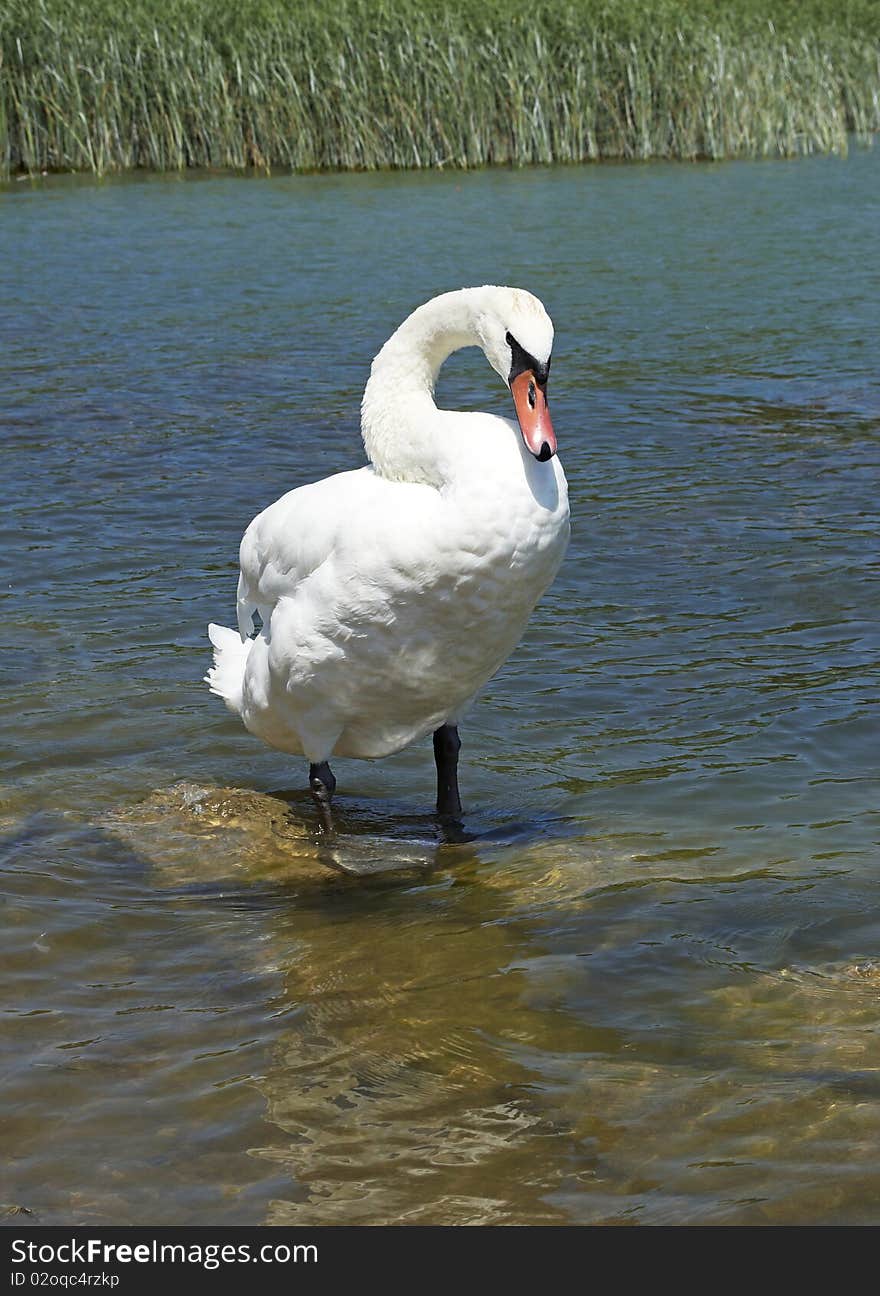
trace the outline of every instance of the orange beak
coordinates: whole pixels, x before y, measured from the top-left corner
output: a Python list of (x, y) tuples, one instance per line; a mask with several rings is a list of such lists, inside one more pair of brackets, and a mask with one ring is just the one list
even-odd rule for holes
[(556, 453), (557, 443), (550, 416), (546, 393), (546, 382), (540, 385), (532, 370), (523, 370), (509, 382), (517, 416), (525, 444), (531, 453), (541, 462), (547, 461)]

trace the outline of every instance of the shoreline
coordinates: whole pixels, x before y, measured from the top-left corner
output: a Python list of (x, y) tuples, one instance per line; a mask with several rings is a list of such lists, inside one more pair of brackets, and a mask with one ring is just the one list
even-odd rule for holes
[(198, 4), (195, 0), (110, 0), (93, 7), (80, 0), (11, 0), (0, 20), (0, 178), (74, 171), (98, 175), (141, 170), (323, 173), (390, 170), (451, 170), (596, 161), (717, 160), (845, 152), (849, 136), (865, 141), (880, 129), (880, 3), (856, 0), (829, 17), (818, 4), (776, 0), (758, 11), (750, 0), (720, 10), (708, 0), (673, 5), (669, 0), (559, 0), (503, 0), (387, 1), (342, 0), (330, 15), (312, 0)]
[(654, 157), (634, 159), (612, 158), (526, 163), (493, 163), (457, 169), (446, 167), (421, 168), (381, 167), (350, 169), (245, 168), (196, 166), (162, 170), (140, 167), (96, 173), (85, 170), (57, 169), (0, 176), (0, 193), (13, 191), (18, 184), (37, 185), (44, 181), (113, 184), (144, 182), (207, 182), (226, 179), (259, 182), (286, 179), (315, 179), (336, 180), (357, 177), (380, 179), (410, 177), (414, 179), (444, 176), (458, 183), (467, 177), (489, 173), (502, 174), (514, 172), (538, 173), (544, 170), (588, 168), (627, 170), (659, 165), (686, 168), (706, 166), (723, 167), (746, 163), (756, 163), (774, 166), (783, 163), (795, 163), (823, 158), (844, 163), (850, 155), (871, 151), (878, 130), (863, 138), (851, 136), (843, 150), (770, 156), (701, 157), (691, 158)]

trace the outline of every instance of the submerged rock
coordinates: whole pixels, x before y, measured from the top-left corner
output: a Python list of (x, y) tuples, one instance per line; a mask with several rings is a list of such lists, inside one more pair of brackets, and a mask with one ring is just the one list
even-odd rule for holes
[(112, 811), (102, 826), (124, 838), (159, 870), (161, 884), (171, 886), (235, 879), (244, 882), (275, 881), (290, 877), (292, 872), (319, 869), (320, 842), (315, 829), (297, 816), (296, 809), (285, 796), (229, 787), (206, 787), (184, 782), (153, 792), (142, 802)]
[(459, 859), (429, 835), (395, 836), (373, 814), (339, 816), (339, 832), (328, 839), (316, 823), (308, 793), (264, 793), (232, 787), (206, 787), (182, 781), (166, 789), (157, 790), (137, 804), (114, 810), (102, 821), (102, 827), (125, 838), (137, 852), (159, 870), (160, 883), (168, 887), (235, 882), (242, 884), (283, 883), (315, 879), (323, 886), (331, 879), (421, 874)]

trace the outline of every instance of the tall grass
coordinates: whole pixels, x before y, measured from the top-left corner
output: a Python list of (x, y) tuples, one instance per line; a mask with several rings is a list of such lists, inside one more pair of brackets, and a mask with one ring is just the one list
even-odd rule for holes
[(468, 166), (614, 158), (714, 158), (844, 150), (849, 132), (865, 137), (880, 127), (880, 0), (770, 0), (689, 0), (337, 0), (0, 0), (0, 171), (170, 169), (193, 166), (319, 169)]

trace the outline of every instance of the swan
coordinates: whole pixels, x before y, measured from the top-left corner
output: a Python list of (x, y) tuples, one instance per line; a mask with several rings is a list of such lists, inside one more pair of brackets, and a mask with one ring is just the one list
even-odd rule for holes
[[(458, 783), (459, 721), (469, 705), (518, 644), (534, 605), (556, 576), (569, 539), (568, 493), (546, 398), (554, 328), (540, 300), (522, 289), (487, 285), (445, 293), (420, 306), (404, 321), (375, 357), (362, 401), (361, 429), (369, 464), (292, 490), (258, 514), (241, 541), (236, 630), (209, 624), (215, 662), (203, 679), (254, 735), (278, 750), (308, 759), (310, 789), (325, 830), (332, 830), (331, 801), (336, 785), (330, 757), (374, 758), (392, 754), (432, 732), (437, 776), (437, 814), (454, 821), (462, 812)], [(438, 372), (452, 351), (477, 344), (512, 393), (518, 423), (490, 413), (448, 411), (437, 408), (433, 395)]]

